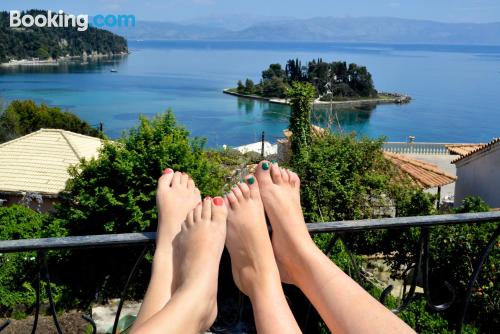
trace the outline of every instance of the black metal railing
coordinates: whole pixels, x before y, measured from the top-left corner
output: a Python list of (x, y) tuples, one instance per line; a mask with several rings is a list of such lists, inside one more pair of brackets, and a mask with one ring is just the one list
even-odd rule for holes
[[(406, 308), (414, 297), (417, 284), (417, 277), (422, 276), (424, 295), (430, 307), (436, 311), (443, 311), (449, 308), (455, 301), (455, 292), (451, 286), (445, 282), (445, 286), (450, 292), (451, 297), (449, 301), (438, 305), (433, 303), (429, 291), (428, 275), (429, 271), (429, 237), (431, 228), (437, 226), (463, 224), (497, 224), (495, 231), (478, 256), (469, 281), (461, 307), (460, 321), (457, 325), (457, 333), (461, 333), (466, 316), (474, 285), (488, 256), (500, 235), (500, 212), (493, 212), (394, 218), (317, 223), (306, 224), (311, 234), (334, 233), (335, 237), (331, 239), (326, 251), (329, 255), (338, 240), (342, 240), (342, 235), (349, 232), (358, 232), (382, 229), (395, 229), (420, 228), (421, 232), (415, 255), (415, 264), (412, 268), (414, 271), (408, 292), (403, 297), (401, 305), (393, 311), (397, 313)], [(14, 253), (32, 251), (37, 251), (38, 274), (35, 285), (36, 298), (34, 322), (32, 328), (32, 333), (36, 332), (40, 310), (41, 281), (44, 281), (51, 312), (57, 332), (63, 334), (57, 314), (54, 300), (52, 296), (49, 271), (46, 254), (51, 250), (62, 250), (119, 247), (142, 246), (142, 250), (136, 260), (130, 272), (123, 288), (114, 323), (112, 334), (116, 333), (121, 311), (127, 290), (148, 250), (154, 246), (156, 232), (82, 236), (54, 238), (15, 240), (8, 240), (0, 241), (0, 253)], [(382, 304), (391, 291), (393, 286), (389, 286), (383, 292), (380, 299)], [(83, 316), (91, 324), (94, 334), (96, 331), (96, 325), (90, 316)], [(0, 332), (11, 324), (9, 319), (0, 326)], [(357, 266), (353, 254), (347, 249), (354, 266)]]

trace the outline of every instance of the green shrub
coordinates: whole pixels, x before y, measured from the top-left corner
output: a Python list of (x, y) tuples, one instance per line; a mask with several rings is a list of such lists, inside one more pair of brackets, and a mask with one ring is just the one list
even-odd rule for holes
[[(425, 193), (416, 187), (383, 158), (381, 150), (382, 140), (359, 139), (352, 135), (326, 133), (321, 136), (312, 137), (310, 145), (306, 147), (307, 153), (300, 159), (292, 159), (291, 166), (301, 177), (301, 198), (306, 221), (313, 222), (361, 219), (384, 216), (388, 209), (393, 208), (398, 216), (436, 215), (435, 196)], [(433, 300), (437, 303), (445, 301), (450, 297), (443, 285), (446, 279), (457, 291), (457, 302), (449, 311), (437, 314), (424, 308), (426, 302), (418, 301), (404, 313), (404, 319), (422, 333), (450, 333), (457, 320), (458, 311), (455, 305), (461, 305), (466, 285), (477, 257), (495, 228), (495, 224), (436, 227), (432, 229), (429, 247), (431, 256), (430, 263), (431, 272), (430, 283)], [(395, 277), (401, 274), (401, 269), (412, 265), (415, 258), (415, 251), (420, 235), (420, 228), (404, 230), (385, 230), (347, 234), (343, 237), (355, 254), (372, 254), (380, 252), (393, 255), (388, 259)], [(469, 315), (473, 325), (483, 332), (497, 332), (499, 318), (494, 314), (500, 314), (498, 286), (499, 248), (494, 248), (475, 289)], [(334, 249), (333, 260), (348, 273), (352, 266), (343, 246), (338, 244)], [(483, 211), (488, 208), (479, 199), (468, 199), (457, 212)], [(315, 242), (324, 250), (333, 236), (324, 234), (315, 237)], [(472, 333), (476, 330), (471, 327), (466, 329)]]
[[(35, 302), (35, 278), (37, 277), (38, 267), (35, 252), (25, 252), (21, 253), (0, 254), (0, 313), (9, 314), (12, 310), (16, 313), (12, 316), (16, 317), (33, 307)], [(66, 233), (65, 229), (55, 223), (49, 221), (47, 216), (20, 205), (5, 207), (0, 207), (0, 240), (13, 240), (48, 237), (64, 236)], [(59, 299), (62, 292), (62, 288), (52, 285), (55, 299)], [(42, 290), (42, 299), (46, 299), (45, 290)]]
[[(185, 172), (193, 178), (203, 195), (217, 196), (222, 193), (225, 179), (229, 171), (221, 166), (219, 155), (213, 152), (207, 153), (204, 149), (204, 141), (196, 138), (191, 139), (187, 130), (178, 125), (171, 110), (150, 120), (142, 117), (138, 126), (127, 133), (118, 143), (108, 141), (104, 146), (98, 159), (82, 162), (78, 167), (71, 170), (66, 192), (61, 195), (61, 204), (56, 206), (55, 221), (65, 225), (72, 235), (85, 235), (155, 231), (157, 226), (157, 213), (155, 200), (157, 181), (166, 167)], [(99, 301), (118, 296), (140, 250), (132, 247), (117, 249), (87, 249), (83, 251), (74, 251), (58, 264), (58, 275), (53, 281), (68, 282), (72, 291), (65, 302), (85, 307), (98, 296)], [(132, 298), (142, 298), (148, 279), (150, 267), (145, 260), (129, 290)]]
[[(457, 322), (467, 285), (479, 255), (498, 225), (494, 223), (486, 223), (482, 224), (471, 224), (444, 226), (431, 228), (429, 244), (430, 291), (435, 303), (447, 301), (451, 297), (444, 285), (445, 281), (449, 282), (456, 292), (456, 301), (450, 309), (443, 313), (443, 317), (453, 324)], [(500, 331), (500, 320), (498, 316), (500, 312), (500, 289), (498, 284), (500, 277), (500, 247), (495, 245), (482, 268), (482, 271), (474, 288), (468, 314), (469, 321), (483, 333), (494, 333)], [(394, 276), (399, 276), (401, 268), (405, 268), (412, 265), (415, 260), (415, 251), (420, 235), (420, 230), (415, 228), (405, 231), (386, 231), (381, 233), (377, 242), (380, 246), (377, 250), (393, 256), (387, 259)], [(459, 213), (488, 211), (488, 207), (480, 198), (466, 198), (462, 205), (453, 211)]]
[(173, 112), (169, 111), (150, 120), (142, 117), (139, 126), (131, 130), (118, 143), (107, 142), (102, 150), (99, 158), (83, 162), (80, 166), (71, 170), (66, 193), (62, 194), (63, 204), (57, 206), (56, 219), (65, 222), (73, 235), (156, 231), (157, 216), (155, 198), (157, 181), (166, 167), (185, 172), (193, 178), (203, 195), (217, 196), (221, 193), (227, 171), (220, 166), (220, 160), (212, 161), (204, 150), (204, 139), (190, 139), (188, 131), (176, 124)]
[(418, 202), (418, 199), (412, 200), (413, 196), (425, 197), (420, 191), (413, 187), (407, 179), (400, 177), (396, 169), (383, 158), (381, 147), (383, 140), (371, 140), (367, 138), (359, 139), (354, 135), (339, 134), (326, 132), (325, 135), (313, 137), (311, 143), (307, 148), (309, 158), (297, 160), (292, 158), (291, 168), (298, 173), (301, 179), (301, 196), (304, 213), (307, 221), (312, 222), (358, 219), (377, 217), (388, 215), (391, 210), (401, 211), (408, 205), (401, 204), (404, 198), (406, 202)]
[(61, 129), (96, 137), (103, 137), (100, 132), (71, 112), (63, 111), (57, 107), (50, 107), (44, 104), (37, 105), (36, 103), (30, 100), (24, 101), (14, 101), (4, 110), (0, 110), (0, 143), (6, 141), (25, 135), (43, 128), (54, 128)]

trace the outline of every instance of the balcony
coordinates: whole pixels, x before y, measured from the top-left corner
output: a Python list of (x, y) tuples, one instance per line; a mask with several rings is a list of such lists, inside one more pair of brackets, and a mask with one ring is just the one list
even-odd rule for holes
[[(500, 212), (494, 212), (413, 217), (347, 221), (307, 224), (311, 234), (320, 234), (329, 233), (334, 235), (327, 248), (327, 252), (331, 251), (335, 243), (349, 233), (375, 230), (416, 228), (420, 230), (419, 244), (414, 245), (415, 249), (414, 271), (402, 297), (400, 306), (393, 310), (397, 313), (405, 309), (411, 303), (417, 288), (417, 284), (421, 286), (424, 295), (430, 307), (437, 312), (443, 312), (456, 303), (454, 291), (449, 301), (438, 305), (434, 304), (430, 293), (428, 277), (433, 268), (429, 268), (429, 242), (433, 228), (440, 226), (445, 226), (471, 224), (491, 224), (496, 227), (494, 232), (490, 237), (487, 243), (483, 245), (481, 253), (477, 255), (463, 299), (458, 307), (460, 311), (458, 317), (459, 321), (456, 325), (457, 333), (461, 333), (462, 327), (466, 320), (468, 307), (475, 284), (489, 253), (496, 244), (500, 234)], [(117, 248), (137, 248), (138, 255), (128, 273), (128, 278), (124, 281), (112, 333), (118, 333), (117, 329), (124, 300), (127, 296), (128, 288), (135, 278), (140, 264), (144, 262), (147, 253), (154, 247), (155, 233), (133, 233), (131, 234), (96, 235), (55, 238), (0, 241), (0, 253), (17, 253), (35, 251), (37, 255), (34, 263), (37, 267), (38, 275), (34, 278), (36, 290), (36, 302), (34, 310), (33, 334), (37, 328), (41, 305), (41, 288), (45, 287), (45, 293), (48, 298), (49, 310), (52, 315), (55, 327), (59, 334), (63, 333), (56, 309), (56, 304), (51, 290), (49, 270), (46, 259), (48, 251), (61, 250), (68, 251), (96, 249), (101, 249), (104, 253), (106, 249)], [(357, 268), (358, 272), (353, 272), (353, 276), (359, 276), (360, 268), (348, 248), (353, 268)], [(93, 328), (92, 333), (96, 333), (96, 326), (91, 316), (83, 316)], [(381, 303), (386, 299), (392, 287), (387, 287), (381, 295)], [(0, 325), (0, 332), (8, 327), (12, 321), (8, 320)], [(239, 318), (234, 321), (234, 327), (238, 326)], [(417, 277), (423, 277), (420, 284)], [(214, 328), (213, 332), (218, 332), (218, 328)], [(448, 287), (452, 292), (454, 287)]]

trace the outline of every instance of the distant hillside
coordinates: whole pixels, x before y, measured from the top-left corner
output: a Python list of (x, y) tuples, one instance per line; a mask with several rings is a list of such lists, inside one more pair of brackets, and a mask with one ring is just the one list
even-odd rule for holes
[[(16, 60), (32, 58), (46, 59), (50, 58), (55, 59), (64, 56), (82, 56), (84, 53), (89, 54), (117, 54), (128, 52), (127, 41), (122, 37), (105, 30), (93, 28), (81, 32), (74, 28), (40, 28), (36, 27), (26, 28), (10, 28), (9, 23), (9, 12), (0, 12), (0, 62), (6, 62), (12, 59)], [(47, 12), (33, 10), (28, 13), (35, 15)]]
[(500, 45), (500, 22), (479, 24), (469, 23), (443, 23), (439, 22), (382, 17), (350, 18), (338, 18), (328, 17), (305, 19), (274, 19), (268, 18), (264, 21), (251, 24), (242, 24), (239, 30), (234, 23), (225, 25), (221, 24), (221, 17), (212, 19), (208, 18), (201, 19), (195, 24), (196, 20), (187, 21), (183, 24), (167, 22), (137, 22), (136, 28), (116, 31), (129, 39), (136, 39), (201, 40), (230, 40), (253, 41), (304, 41), (397, 43), (420, 44), (471, 44)]
[(199, 40), (216, 39), (220, 36), (223, 36), (232, 32), (229, 30), (210, 25), (191, 24), (187, 24), (168, 22), (137, 21), (136, 26), (132, 28), (126, 27), (122, 27), (110, 28), (109, 30), (125, 37), (128, 39), (137, 40)]
[(236, 32), (226, 38), (237, 38), (241, 40), (257, 40), (264, 39), (268, 40), (285, 41), (295, 40), (300, 41), (327, 41), (350, 42), (416, 43), (465, 44), (500, 44), (500, 23), (482, 24), (460, 23), (443, 23), (430, 21), (412, 20), (393, 18), (313, 18), (313, 19), (261, 24)]
[(243, 14), (235, 14), (231, 15), (213, 15), (202, 17), (198, 17), (190, 19), (185, 19), (178, 22), (185, 25), (200, 25), (221, 28), (233, 31), (242, 30), (258, 24), (273, 22), (293, 21), (295, 19), (291, 17), (281, 17), (261, 15)]

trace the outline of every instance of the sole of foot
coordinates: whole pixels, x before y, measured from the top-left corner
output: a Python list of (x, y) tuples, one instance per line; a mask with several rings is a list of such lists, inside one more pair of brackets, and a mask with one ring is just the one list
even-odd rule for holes
[(226, 237), (227, 208), (221, 196), (213, 199), (207, 198), (188, 214), (186, 220), (182, 225), (181, 230), (174, 241), (174, 267), (179, 269), (175, 271), (174, 284), (176, 291), (189, 291), (198, 308), (198, 313), (193, 308), (193, 321), (198, 317), (200, 324), (200, 331), (207, 330), (215, 321), (217, 314), (217, 289), (219, 265)]
[(310, 247), (315, 247), (305, 224), (300, 201), (300, 180), (297, 174), (285, 168), (280, 168), (278, 164), (267, 161), (262, 161), (257, 167), (255, 176), (258, 181), (260, 192), (265, 210), (273, 230), (272, 235), (272, 243), (277, 263), (279, 268), (282, 281), (288, 283), (295, 284), (292, 272), (296, 272), (296, 267), (301, 265), (297, 262), (303, 252)]
[(240, 183), (231, 190), (224, 198), (228, 209), (228, 217), (226, 246), (230, 254), (233, 276), (235, 283), (242, 292), (251, 297), (258, 289), (267, 284), (280, 284), (278, 268), (275, 261), (268, 229), (266, 224), (264, 210), (256, 178), (251, 175), (246, 178), (245, 182)]
[(194, 209), (201, 200), (200, 192), (191, 178), (186, 173), (176, 172), (168, 168), (163, 173), (158, 182), (156, 198), (158, 213), (158, 237), (157, 244), (163, 244), (170, 245), (177, 234), (180, 232), (182, 224), (189, 212)]

